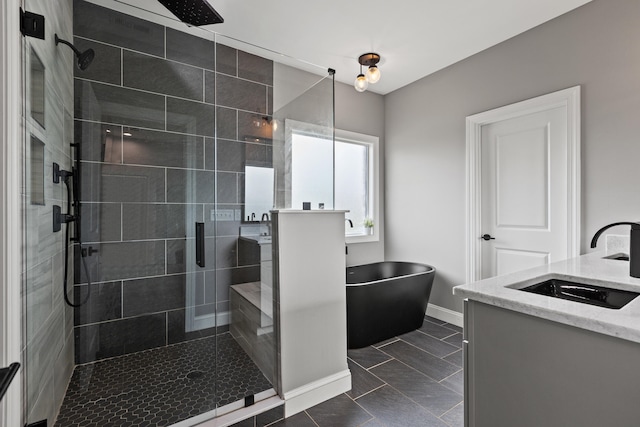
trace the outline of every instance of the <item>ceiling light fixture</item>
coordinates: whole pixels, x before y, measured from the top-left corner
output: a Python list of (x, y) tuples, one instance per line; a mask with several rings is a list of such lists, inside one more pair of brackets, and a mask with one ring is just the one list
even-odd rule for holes
[[(358, 59), (360, 66), (360, 74), (356, 78), (354, 85), (355, 89), (359, 92), (363, 92), (367, 89), (369, 84), (375, 84), (380, 80), (381, 74), (377, 66), (377, 64), (381, 58), (379, 54), (375, 53), (367, 53), (360, 56)], [(362, 66), (369, 66), (365, 74), (363, 74), (362, 70)]]

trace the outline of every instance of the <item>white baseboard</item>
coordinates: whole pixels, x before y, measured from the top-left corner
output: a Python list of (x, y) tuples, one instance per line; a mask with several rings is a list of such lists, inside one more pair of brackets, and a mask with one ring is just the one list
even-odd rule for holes
[(427, 309), (426, 314), (429, 316), (443, 321), (463, 328), (463, 314), (452, 310), (429, 303)]
[(285, 406), (285, 418), (289, 417), (293, 415), (325, 401), (351, 389), (351, 374), (349, 368), (336, 374), (332, 375), (326, 377), (290, 391), (284, 394)]

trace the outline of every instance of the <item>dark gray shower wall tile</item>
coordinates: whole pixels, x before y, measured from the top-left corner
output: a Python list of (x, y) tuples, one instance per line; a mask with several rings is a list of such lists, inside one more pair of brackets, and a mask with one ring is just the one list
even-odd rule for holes
[(243, 239), (238, 239), (238, 266), (256, 265), (260, 264), (260, 247), (257, 243)]
[(195, 239), (191, 238), (192, 239), (181, 239), (167, 240), (166, 246), (167, 274), (183, 273), (187, 271), (192, 271), (196, 269), (195, 260), (193, 260), (187, 265), (188, 260), (186, 254), (187, 252), (186, 245), (191, 245), (195, 248)]
[(215, 136), (215, 106), (199, 102), (191, 101), (168, 97), (167, 100), (167, 130), (177, 132), (189, 134), (209, 136), (211, 137)]
[[(84, 258), (91, 277), (91, 282), (100, 282), (160, 275), (165, 274), (165, 241), (146, 241), (144, 242), (127, 242), (94, 244), (90, 245), (98, 252)], [(80, 255), (76, 246), (75, 257), (75, 273), (76, 283), (86, 283), (87, 279), (84, 268), (80, 268), (81, 264)]]
[(207, 256), (210, 254), (215, 254), (215, 268), (229, 268), (238, 266), (238, 237), (219, 237), (217, 238), (207, 238), (205, 244), (206, 244)]
[(75, 79), (74, 84), (74, 104), (75, 118), (80, 119), (154, 129), (165, 129), (165, 101), (164, 96), (137, 90), (119, 87), (85, 80)]
[(211, 327), (193, 331), (187, 331), (185, 319), (186, 319), (187, 313), (185, 309), (180, 309), (167, 312), (168, 320), (168, 326), (167, 330), (168, 340), (168, 344), (173, 344), (214, 335), (216, 334), (216, 327)]
[(215, 80), (216, 72), (206, 71), (205, 69), (205, 94), (204, 99), (206, 103), (214, 104), (216, 103), (215, 92), (215, 84), (216, 84)]
[(130, 51), (123, 50), (123, 86), (200, 101), (203, 100), (204, 73), (202, 69), (172, 61)]
[(166, 344), (166, 312), (105, 322), (74, 328), (76, 355), (76, 363), (81, 364), (112, 357), (162, 346)]
[(266, 86), (262, 84), (252, 82), (232, 77), (222, 74), (218, 74), (216, 80), (216, 100), (218, 105), (266, 114)]
[(241, 50), (238, 50), (238, 77), (272, 86), (273, 84), (273, 61), (268, 59), (245, 52)]
[(85, 39), (78, 37), (74, 37), (74, 44), (82, 53), (88, 49), (93, 49), (95, 53), (94, 59), (86, 70), (80, 70), (74, 66), (74, 76), (84, 79), (92, 80), (119, 85), (122, 83), (121, 77), (122, 63), (121, 61), (122, 49), (94, 41)]
[(166, 27), (166, 57), (171, 60), (211, 70), (215, 70), (215, 43), (210, 40)]
[(123, 240), (135, 240), (194, 237), (195, 233), (195, 221), (202, 222), (202, 205), (186, 204), (124, 204), (122, 208), (123, 216), (123, 224), (122, 228)]
[(74, 17), (74, 34), (78, 36), (159, 56), (164, 56), (164, 27), (160, 25), (144, 20), (81, 0), (75, 0), (73, 5)]
[(267, 143), (271, 144), (273, 136), (271, 121), (271, 117), (263, 114), (256, 114), (243, 111), (238, 111), (238, 139), (242, 141), (263, 143)]
[(109, 125), (78, 120), (74, 120), (74, 142), (80, 144), (81, 152), (81, 160), (108, 163), (114, 163), (118, 164), (122, 163), (122, 127), (117, 125)]
[[(122, 318), (122, 281), (94, 284), (90, 285), (90, 291), (88, 298), (84, 304), (74, 310), (74, 324), (77, 326)], [(86, 300), (89, 285), (78, 285), (74, 287), (75, 298), (74, 303), (77, 304)]]
[(123, 313), (124, 317), (128, 317), (165, 311), (183, 308), (188, 304), (195, 304), (195, 300), (190, 302), (186, 300), (187, 289), (189, 286), (189, 292), (197, 293), (198, 288), (202, 289), (204, 285), (204, 278), (203, 273), (192, 273), (188, 274), (181, 274), (159, 277), (123, 281)]
[(265, 167), (271, 168), (273, 166), (273, 162), (270, 153), (272, 153), (271, 146), (269, 145), (260, 144), (246, 143), (245, 148), (246, 164), (250, 166)]
[(220, 268), (215, 271), (207, 271), (205, 278), (205, 303), (213, 303), (217, 300), (229, 300), (229, 287), (236, 284), (259, 281), (260, 279), (260, 266), (244, 266), (246, 267), (228, 268)]
[(203, 153), (204, 138), (200, 136), (188, 135), (166, 132), (147, 130), (125, 127), (123, 139), (123, 163), (130, 164), (175, 167), (194, 169), (200, 169), (204, 168)]
[(217, 203), (231, 203), (233, 204), (241, 202), (239, 195), (239, 186), (238, 175), (237, 173), (217, 172), (216, 176), (218, 181), (217, 190)]
[(274, 113), (273, 108), (273, 86), (269, 86), (268, 88), (267, 86), (267, 114), (271, 115), (272, 114)]
[[(216, 169), (220, 171), (244, 172), (245, 160), (245, 144), (237, 141), (218, 139), (217, 144), (217, 165), (210, 165), (212, 169)], [(207, 150), (212, 150), (216, 147), (214, 139), (206, 139)]]
[(161, 168), (89, 163), (82, 163), (81, 201), (108, 202), (165, 202), (165, 170)]
[(236, 109), (232, 109), (221, 107), (217, 107), (216, 111), (217, 117), (217, 137), (220, 138), (232, 140), (238, 140), (237, 124), (238, 116), (238, 112)]
[(216, 174), (212, 171), (199, 171), (179, 169), (167, 169), (167, 203), (213, 203), (215, 198), (215, 184)]
[(238, 51), (235, 49), (225, 45), (216, 42), (216, 71), (222, 73), (227, 74), (233, 76), (237, 76), (237, 57)]
[(121, 230), (122, 226), (121, 219), (121, 204), (117, 203), (89, 203), (85, 202), (81, 204), (81, 238), (83, 242), (94, 242), (117, 241), (121, 241)]

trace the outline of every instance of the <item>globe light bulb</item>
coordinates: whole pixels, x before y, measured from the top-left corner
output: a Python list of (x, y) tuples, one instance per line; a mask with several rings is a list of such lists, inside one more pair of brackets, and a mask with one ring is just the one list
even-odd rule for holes
[(373, 84), (377, 83), (380, 79), (381, 75), (380, 71), (376, 65), (370, 65), (366, 72), (366, 79), (369, 83)]
[(367, 89), (368, 85), (368, 84), (367, 80), (364, 74), (359, 74), (356, 79), (354, 83), (354, 85), (355, 89), (359, 92), (363, 92)]

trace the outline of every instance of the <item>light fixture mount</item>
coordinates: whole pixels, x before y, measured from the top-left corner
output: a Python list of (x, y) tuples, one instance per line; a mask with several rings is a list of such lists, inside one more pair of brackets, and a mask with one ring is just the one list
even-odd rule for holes
[(379, 54), (375, 53), (366, 53), (362, 55), (358, 58), (359, 65), (360, 64), (364, 66), (374, 66), (379, 62), (381, 58)]

